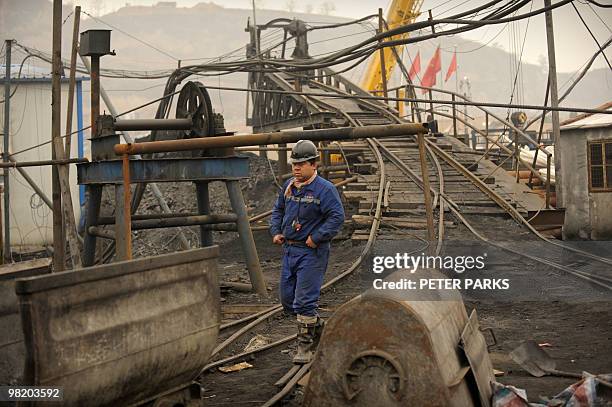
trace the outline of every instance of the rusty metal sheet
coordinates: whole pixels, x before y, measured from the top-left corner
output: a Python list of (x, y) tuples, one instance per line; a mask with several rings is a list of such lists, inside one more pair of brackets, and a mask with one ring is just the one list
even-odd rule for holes
[(46, 258), (4, 265), (0, 267), (0, 385), (15, 384), (22, 381), (25, 354), (25, 348), (20, 320), (18, 298), (15, 292), (15, 279), (49, 273), (51, 269), (51, 259)]
[(121, 262), (16, 281), (27, 353), (24, 385), (60, 386), (64, 388), (64, 405), (110, 406), (131, 404), (190, 382), (206, 363), (215, 344), (219, 329), (220, 309), (216, 264), (218, 246)]
[(484, 407), (491, 407), (492, 392), (490, 383), (495, 380), (492, 363), (489, 356), (486, 341), (480, 330), (477, 314), (475, 308), (470, 315), (469, 319), (461, 335), (461, 343), (471, 369), (471, 371), (475, 380), (481, 404)]

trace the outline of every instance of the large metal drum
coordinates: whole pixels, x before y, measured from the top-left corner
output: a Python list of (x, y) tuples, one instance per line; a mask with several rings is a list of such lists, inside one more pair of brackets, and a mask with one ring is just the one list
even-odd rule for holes
[[(461, 349), (463, 339), (475, 343), (468, 336), (477, 337), (479, 345), (482, 336), (478, 330), (467, 329), (471, 325), (459, 292), (435, 293), (423, 298), (408, 300), (400, 293), (379, 292), (372, 290), (339, 308), (326, 325), (313, 364), (305, 396), (304, 406), (413, 406), (468, 407), (481, 405), (481, 401), (467, 357)], [(480, 360), (488, 363), (487, 374), (492, 373), (485, 346)], [(412, 276), (408, 273), (395, 273), (393, 281)]]
[(26, 362), (24, 384), (40, 386), (63, 386), (64, 401), (61, 405), (76, 406), (109, 406), (126, 405), (147, 399), (190, 382), (207, 362), (217, 339), (220, 317), (219, 293), (216, 269), (218, 246), (121, 262), (78, 270), (19, 280), (16, 283), (26, 344)]

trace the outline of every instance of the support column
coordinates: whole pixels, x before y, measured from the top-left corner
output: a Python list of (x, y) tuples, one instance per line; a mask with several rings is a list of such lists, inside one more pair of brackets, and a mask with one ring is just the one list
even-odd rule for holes
[[(4, 94), (4, 110), (3, 143), (3, 162), (8, 164), (10, 124), (10, 100), (11, 86), (10, 82), (11, 76), (11, 52), (12, 40), (5, 40), (5, 71)], [(4, 245), (3, 250), (5, 262), (10, 262), (11, 256), (10, 229), (10, 208), (9, 169), (4, 167), (3, 171), (4, 193)]]
[(279, 182), (283, 183), (281, 178), (282, 176), (283, 175), (289, 172), (289, 169), (287, 159), (287, 150), (284, 149), (287, 147), (287, 144), (278, 144), (279, 149), (278, 154), (278, 172)]
[(433, 250), (435, 238), (434, 223), (433, 209), (427, 163), (426, 157), (424, 135), (420, 132), (417, 137), (421, 171), (423, 186), (424, 201), (426, 209), (426, 214), (428, 237), (429, 246), (428, 251), (429, 253), (433, 253), (434, 249)]
[(89, 233), (89, 227), (98, 225), (97, 224), (100, 211), (103, 185), (87, 185), (85, 188), (86, 192), (87, 202), (85, 223), (84, 252), (82, 258), (82, 263), (85, 268), (93, 265), (95, 261), (96, 241), (96, 236)]
[[(61, 56), (62, 3), (61, 0), (53, 0), (53, 24), (52, 47), (52, 95), (51, 100), (52, 146), (52, 159), (55, 160), (62, 157), (62, 151), (58, 151), (58, 146), (65, 147), (61, 141)], [(53, 271), (63, 271), (65, 268), (66, 239), (64, 218), (62, 208), (62, 200), (59, 171), (58, 166), (53, 165), (52, 169), (53, 231)]]
[(126, 234), (126, 226), (125, 222), (126, 216), (126, 211), (131, 214), (129, 205), (126, 207), (124, 198), (125, 188), (123, 184), (115, 184), (115, 231), (116, 253), (116, 260), (119, 261), (129, 260), (131, 256), (131, 251), (129, 245), (129, 238)]
[[(197, 199), (198, 211), (199, 215), (209, 215), (210, 213), (209, 186), (209, 182), (195, 182)], [(214, 245), (213, 239), (213, 235), (212, 230), (201, 225), (200, 228), (200, 247), (206, 247)]]
[[(554, 109), (558, 108), (559, 103), (557, 83), (556, 64), (553, 23), (552, 10), (546, 10), (545, 15), (549, 69), (549, 78), (551, 107)], [(562, 187), (562, 182), (560, 140), (559, 113), (556, 109), (551, 111), (554, 146), (555, 187), (556, 197), (556, 208), (565, 208)], [(545, 7), (551, 7), (551, 0), (544, 0)]]
[(246, 259), (247, 268), (249, 272), (251, 283), (254, 289), (259, 295), (263, 296), (267, 294), (267, 290), (265, 280), (260, 265), (258, 255), (249, 222), (242, 192), (238, 180), (228, 180), (226, 185), (232, 209), (237, 216), (237, 228)]

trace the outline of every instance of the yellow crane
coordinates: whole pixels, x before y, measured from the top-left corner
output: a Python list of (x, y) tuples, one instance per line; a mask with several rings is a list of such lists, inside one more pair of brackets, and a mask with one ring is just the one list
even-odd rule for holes
[[(383, 59), (386, 81), (390, 78), (391, 74), (396, 63), (396, 60), (393, 51), (395, 49), (398, 55), (402, 55), (401, 46), (384, 48), (382, 52), (376, 52), (370, 59), (362, 84), (362, 88), (369, 91), (379, 91), (383, 90), (383, 78), (381, 66), (381, 55), (384, 55)], [(388, 12), (386, 20), (388, 25), (388, 29), (393, 29), (403, 25), (411, 23), (418, 17), (423, 0), (393, 0)], [(403, 39), (408, 37), (408, 33), (392, 36), (388, 40), (396, 40)]]

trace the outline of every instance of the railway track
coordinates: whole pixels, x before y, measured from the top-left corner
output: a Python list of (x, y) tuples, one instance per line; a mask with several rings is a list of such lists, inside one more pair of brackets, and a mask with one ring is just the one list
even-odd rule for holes
[[(608, 259), (554, 242), (537, 232), (525, 221), (526, 210), (515, 203), (511, 197), (497, 190), (481, 178), (487, 175), (479, 169), (473, 155), (454, 151), (452, 144), (445, 142), (446, 137), (430, 138), (425, 142), (429, 161), (429, 173), (434, 175), (431, 181), (437, 232), (436, 255), (442, 251), (446, 227), (464, 227), (479, 241), (524, 259), (534, 262), (590, 283), (606, 291), (612, 290), (612, 279), (605, 273), (612, 262)], [(365, 243), (361, 254), (349, 268), (325, 284), (322, 293), (325, 298), (325, 291), (355, 271), (373, 246), (376, 239), (387, 240), (406, 239), (408, 235), (424, 242), (423, 251), (428, 245), (422, 219), (424, 215), (423, 184), (418, 167), (418, 150), (414, 139), (400, 138), (386, 141), (370, 140), (343, 145), (354, 151), (361, 147), (363, 152), (360, 170), (371, 167), (371, 174), (357, 174), (358, 180), (350, 185), (344, 193), (347, 198), (356, 204), (358, 213), (354, 218), (358, 226), (353, 235), (353, 241)], [(347, 101), (316, 97), (308, 100), (321, 108), (336, 112), (338, 118), (335, 124), (357, 126), (399, 123), (403, 122), (391, 108), (368, 101), (362, 103), (371, 111), (351, 113)], [(535, 236), (543, 244), (537, 245), (536, 253), (516, 249), (503, 242), (487, 237), (473, 219), (475, 215), (493, 217), (509, 216)], [(299, 367), (294, 366), (276, 383), (281, 389), (262, 405), (270, 406), (282, 400), (308, 371), (309, 365)], [(280, 305), (248, 318), (251, 322), (229, 337), (217, 350), (222, 350), (235, 340), (280, 311)], [(296, 335), (288, 335), (258, 350), (239, 354), (209, 364), (204, 371), (258, 352), (282, 345), (294, 339)], [(343, 93), (338, 89), (320, 82), (310, 81), (301, 89), (306, 92), (311, 89), (315, 92), (327, 91)], [(558, 259), (569, 253), (576, 260), (569, 266), (562, 264)], [(453, 215), (455, 222), (445, 221), (446, 211)], [(286, 81), (292, 86), (290, 77)], [(412, 228), (407, 232), (406, 224)]]
[[(514, 255), (516, 260), (539, 264), (562, 274), (574, 277), (608, 293), (612, 290), (612, 280), (608, 273), (612, 260), (552, 241), (535, 230), (525, 219), (526, 211), (507, 194), (496, 189), (487, 173), (480, 169), (474, 155), (455, 150), (447, 137), (427, 137), (426, 142), (431, 188), (436, 224), (436, 239), (434, 252), (437, 256), (442, 252), (448, 229), (464, 228), (476, 241)], [(424, 251), (433, 242), (427, 242), (423, 219), (425, 211), (417, 145), (413, 138), (396, 138), (383, 141), (371, 139), (359, 142), (341, 144), (353, 151), (362, 150), (362, 161), (356, 165), (357, 171), (349, 175), (358, 177), (344, 192), (346, 198), (355, 204), (357, 212), (353, 219), (357, 225), (352, 240), (363, 245), (362, 251), (349, 267), (325, 283), (322, 289), (322, 300), (330, 304), (327, 292), (341, 284), (359, 268), (377, 240), (398, 240), (412, 238), (424, 244), (418, 251)], [(364, 126), (376, 124), (391, 124), (404, 122), (393, 109), (377, 102), (318, 97), (305, 97), (319, 108), (336, 113), (335, 126)], [(517, 249), (510, 244), (487, 236), (478, 221), (481, 217), (492, 219), (511, 218), (538, 243), (533, 250)], [(281, 312), (281, 305), (276, 305), (240, 320), (222, 326), (222, 333), (234, 329), (214, 351), (214, 355), (219, 355), (235, 342)], [(271, 406), (290, 394), (295, 385), (308, 372), (309, 364), (301, 367), (292, 366), (275, 384), (281, 389), (262, 405)], [(206, 372), (231, 362), (283, 345), (296, 338), (294, 333), (255, 350), (237, 353), (210, 363), (204, 367), (198, 380), (205, 387)], [(349, 94), (338, 88), (319, 81), (310, 80), (302, 85), (302, 92), (329, 92)], [(295, 76), (284, 75), (287, 86), (294, 87)], [(558, 260), (569, 255), (573, 256), (573, 263), (568, 266)], [(447, 220), (445, 213), (452, 215), (453, 220)], [(336, 301), (335, 306), (339, 306), (344, 301)]]

